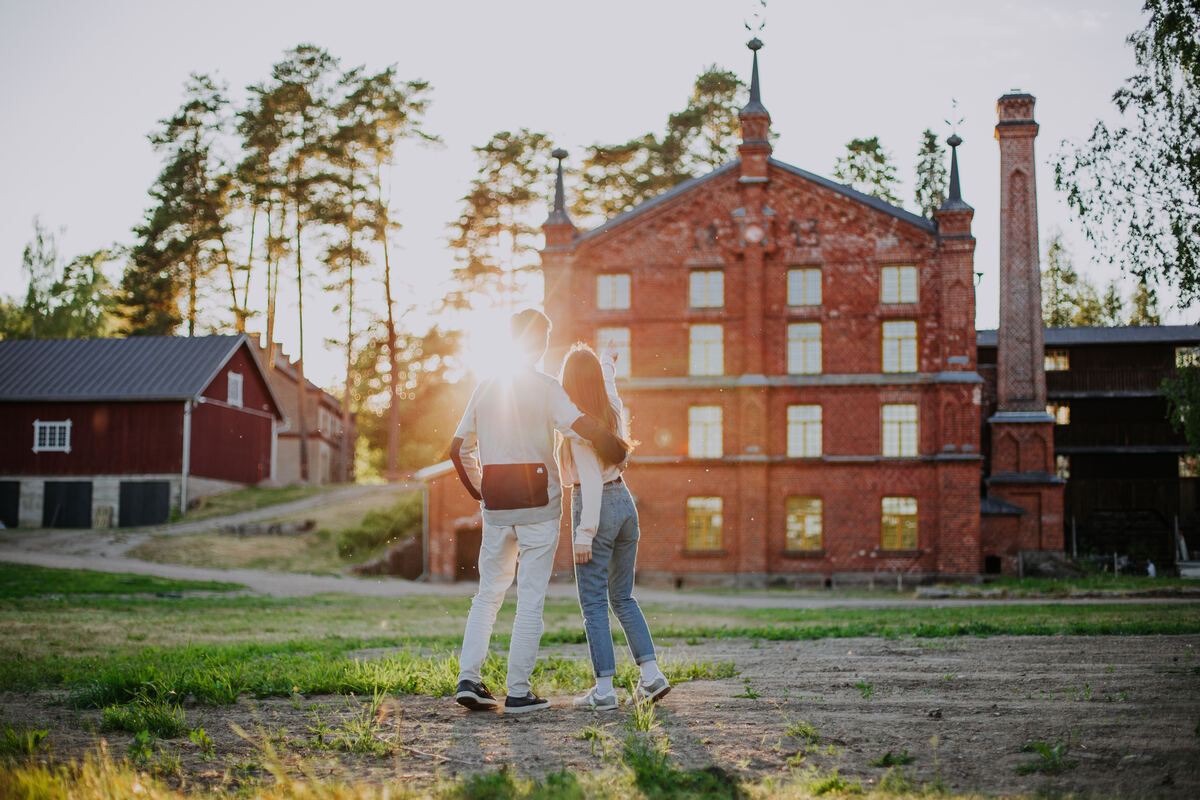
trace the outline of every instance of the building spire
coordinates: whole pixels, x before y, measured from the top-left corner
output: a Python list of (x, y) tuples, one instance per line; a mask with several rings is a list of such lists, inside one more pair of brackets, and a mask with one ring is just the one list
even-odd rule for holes
[(937, 210), (954, 210), (970, 208), (962, 199), (961, 193), (958, 162), (957, 157), (957, 147), (964, 141), (954, 132), (947, 140), (947, 144), (951, 147), (952, 152), (949, 188), (949, 195), (945, 202)]
[(573, 225), (571, 220), (565, 208), (565, 199), (563, 169), (563, 160), (568, 154), (566, 150), (561, 148), (557, 148), (550, 154), (557, 162), (554, 203), (552, 211), (544, 224), (549, 225), (558, 224)]
[(740, 116), (752, 114), (768, 114), (767, 110), (761, 101), (759, 71), (757, 53), (763, 46), (763, 42), (756, 37), (747, 43), (747, 47), (753, 52), (752, 76), (749, 102), (740, 110)]

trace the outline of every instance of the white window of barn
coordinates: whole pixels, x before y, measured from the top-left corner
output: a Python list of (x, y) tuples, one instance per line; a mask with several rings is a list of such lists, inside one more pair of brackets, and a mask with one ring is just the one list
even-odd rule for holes
[(1176, 367), (1191, 367), (1200, 366), (1200, 347), (1192, 346), (1175, 348), (1175, 361)]
[(689, 329), (689, 374), (695, 376), (705, 376), (720, 375), (724, 374), (723, 353), (723, 329), (721, 325), (706, 324), (704, 325), (691, 325)]
[(917, 270), (916, 266), (883, 266), (881, 272), (881, 302), (887, 304), (914, 303), (918, 302), (918, 293)]
[(631, 378), (631, 336), (630, 329), (626, 327), (612, 327), (610, 328), (598, 328), (596, 338), (596, 343), (599, 349), (610, 348), (618, 355), (615, 364), (615, 376), (619, 378)]
[(822, 301), (821, 270), (817, 268), (796, 268), (787, 270), (787, 305), (792, 307), (821, 305)]
[(689, 277), (689, 305), (693, 308), (719, 308), (724, 306), (724, 286), (722, 270), (693, 270)]
[(688, 455), (693, 458), (712, 458), (721, 457), (723, 450), (723, 412), (721, 406), (691, 406), (688, 410)]
[(33, 452), (62, 452), (69, 453), (71, 449), (71, 420), (55, 421), (46, 421), (34, 420)]
[(1049, 415), (1053, 417), (1056, 425), (1070, 425), (1070, 405), (1066, 402), (1051, 402), (1046, 405), (1046, 410)]
[(822, 370), (822, 356), (821, 327), (819, 323), (797, 323), (788, 325), (787, 330), (788, 341), (787, 346), (787, 368), (789, 374), (819, 374)]
[(597, 275), (597, 297), (596, 308), (604, 310), (630, 309), (631, 285), (630, 273), (613, 273)]
[(240, 373), (228, 372), (227, 395), (227, 401), (229, 405), (240, 407), (243, 405), (243, 377)]

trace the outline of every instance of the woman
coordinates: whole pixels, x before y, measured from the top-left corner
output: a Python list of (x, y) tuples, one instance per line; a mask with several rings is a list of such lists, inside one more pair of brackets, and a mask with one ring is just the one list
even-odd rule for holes
[[(584, 695), (572, 701), (575, 707), (599, 711), (616, 710), (618, 703), (613, 681), (616, 669), (608, 612), (610, 605), (624, 631), (633, 658), (641, 669), (641, 678), (634, 694), (637, 700), (658, 701), (670, 691), (670, 684), (659, 668), (651, 635), (637, 601), (632, 596), (639, 532), (637, 512), (620, 474), (625, 464), (604, 464), (589, 443), (572, 436), (560, 442), (558, 453), (562, 483), (572, 486), (573, 547), (578, 591), (596, 684)], [(621, 419), (622, 405), (615, 387), (615, 353), (605, 352), (602, 360), (586, 345), (577, 342), (568, 355), (559, 377), (565, 390), (578, 409), (599, 421), (621, 439), (626, 436)]]

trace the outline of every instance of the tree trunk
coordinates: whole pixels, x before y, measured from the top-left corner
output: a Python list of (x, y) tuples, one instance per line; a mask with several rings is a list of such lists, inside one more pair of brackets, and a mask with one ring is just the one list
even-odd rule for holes
[(381, 225), (381, 237), (384, 265), (384, 286), (385, 290), (387, 347), (389, 362), (389, 399), (388, 410), (387, 455), (385, 470), (385, 479), (389, 481), (399, 480), (400, 474), (398, 462), (399, 458), (400, 430), (398, 396), (399, 370), (396, 350), (397, 334), (394, 316), (388, 244), (388, 208), (382, 201), (381, 178), (377, 172), (376, 176), (378, 195), (380, 199), (383, 218)]
[(302, 228), (298, 201), (293, 207), (296, 216), (295, 233), (297, 276), (298, 320), (299, 355), (296, 363), (297, 377), (297, 392), (298, 408), (297, 417), (299, 441), (299, 458), (300, 480), (306, 484), (309, 480), (309, 466), (307, 442), (306, 411), (306, 390), (303, 366), (304, 361), (303, 314), (303, 275), (301, 246)]
[(351, 454), (349, 448), (350, 410), (352, 395), (353, 347), (354, 334), (353, 321), (354, 299), (354, 223), (357, 203), (353, 201), (354, 179), (352, 170), (351, 175), (351, 193), (352, 201), (347, 223), (348, 243), (348, 287), (347, 320), (346, 363), (345, 388), (341, 408), (340, 459), (339, 480), (344, 483), (350, 480), (350, 462)]
[[(268, 354), (268, 370), (273, 369), (275, 365), (276, 354), (274, 334), (276, 298), (279, 276), (279, 265), (280, 259), (277, 250), (277, 244), (272, 227), (272, 218), (273, 202), (269, 202), (267, 209), (267, 308), (266, 331)], [(284, 231), (283, 226), (286, 206), (281, 209), (280, 232)]]

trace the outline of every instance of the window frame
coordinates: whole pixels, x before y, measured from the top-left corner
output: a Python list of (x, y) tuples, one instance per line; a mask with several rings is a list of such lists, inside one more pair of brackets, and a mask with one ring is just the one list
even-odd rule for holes
[[(785, 283), (786, 305), (790, 308), (808, 308), (823, 305), (822, 269), (818, 267), (789, 267), (786, 272)], [(815, 300), (810, 297), (810, 292), (815, 286)], [(798, 279), (799, 286), (794, 286), (793, 275)], [(792, 302), (798, 298), (802, 302)]]
[[(819, 553), (824, 551), (823, 536), (823, 500), (820, 496), (806, 495), (788, 495), (785, 499), (785, 552), (800, 554)], [(816, 514), (793, 510), (793, 505), (799, 506), (804, 501), (816, 504)], [(804, 516), (799, 522), (802, 529), (798, 535), (794, 535), (793, 524), (799, 516)], [(816, 521), (815, 532), (811, 531), (809, 524), (815, 515)], [(806, 546), (811, 538), (815, 538), (815, 546)], [(798, 538), (800, 546), (795, 546)]]
[[(719, 458), (723, 456), (723, 406), (707, 404), (705, 405), (689, 405), (688, 410), (688, 458)], [(705, 415), (709, 415), (709, 419), (701, 419)], [(693, 447), (697, 442), (699, 447)]]
[[(888, 305), (900, 305), (915, 304), (919, 302), (920, 295), (919, 282), (919, 273), (917, 265), (882, 265), (880, 275), (880, 303)], [(906, 287), (905, 275), (911, 275), (911, 287)], [(894, 289), (894, 299), (889, 299), (889, 287)], [(911, 288), (911, 295), (905, 292), (905, 288)]]
[[(880, 550), (894, 552), (911, 552), (919, 549), (919, 507), (918, 498), (911, 496), (888, 495), (881, 498), (880, 539)], [(894, 528), (894, 546), (888, 546), (889, 522)], [(911, 529), (911, 542), (906, 539), (905, 526), (907, 522)], [(890, 504), (893, 508), (889, 511), (889, 501), (896, 501)], [(911, 503), (911, 511), (907, 508)]]
[[(785, 440), (786, 454), (788, 458), (819, 458), (823, 456), (823, 410), (821, 404), (798, 403), (786, 405), (786, 436)], [(817, 452), (811, 452), (814, 438)], [(810, 418), (801, 418), (803, 413), (808, 413)], [(815, 419), (811, 418), (813, 409), (815, 409)], [(798, 443), (800, 447), (794, 448), (793, 443)]]
[[(619, 378), (632, 378), (632, 359), (631, 328), (627, 326), (597, 327), (595, 340), (598, 353), (604, 347), (610, 347), (617, 352), (618, 356), (614, 368), (614, 377)], [(623, 332), (624, 341), (613, 345), (610, 337), (619, 332)]]
[(1048, 401), (1046, 404), (1046, 413), (1052, 417), (1056, 426), (1066, 426), (1071, 424), (1070, 419), (1070, 403), (1065, 401)]
[[(910, 458), (919, 456), (920, 409), (918, 403), (882, 403), (880, 412), (881, 426), (881, 455), (890, 458)], [(889, 412), (895, 417), (899, 416), (900, 412), (911, 408), (911, 419), (889, 418)], [(889, 436), (889, 431), (894, 431), (894, 436)], [(894, 443), (894, 447), (889, 447), (889, 443)]]
[[(892, 374), (911, 374), (919, 372), (919, 327), (916, 320), (885, 320), (881, 327), (881, 355), (882, 359), (881, 368), (883, 373)], [(907, 335), (901, 336), (889, 335), (889, 330), (894, 331), (901, 325), (906, 326), (911, 326), (911, 336)], [(889, 343), (895, 343), (895, 369), (889, 369)], [(906, 369), (910, 362), (912, 369)], [(909, 347), (905, 348), (905, 343), (909, 343)]]
[(35, 419), (33, 423), (33, 442), (32, 449), (33, 453), (52, 452), (71, 453), (72, 420), (45, 420)]
[[(795, 322), (787, 324), (787, 334), (786, 366), (788, 375), (807, 375), (822, 374), (823, 366), (823, 358), (822, 327), (820, 322)], [(794, 336), (793, 333), (816, 330), (816, 336)]]
[[(724, 326), (717, 323), (689, 324), (689, 348), (688, 371), (689, 376), (719, 376), (725, 374), (724, 363)], [(698, 340), (698, 333), (715, 331), (719, 334), (716, 339)], [(697, 356), (698, 348), (702, 348), (700, 360)]]
[(227, 375), (227, 397), (226, 401), (228, 405), (241, 408), (244, 402), (244, 376), (240, 373), (230, 371)]
[(631, 306), (631, 272), (609, 272), (596, 274), (596, 310), (611, 311), (629, 310)]
[(1044, 351), (1044, 359), (1043, 366), (1045, 372), (1054, 372), (1069, 371), (1070, 367), (1069, 350), (1064, 348), (1052, 348)]
[[(719, 496), (698, 495), (686, 497), (685, 502), (685, 552), (701, 554), (723, 553), (723, 498)], [(708, 504), (709, 508), (699, 507)]]
[[(724, 269), (694, 269), (689, 272), (688, 301), (688, 307), (692, 309), (719, 309), (725, 307), (724, 277)], [(697, 303), (697, 283), (698, 279), (702, 281), (701, 291), (703, 295), (702, 302)], [(713, 297), (714, 293), (716, 295), (715, 302)]]

